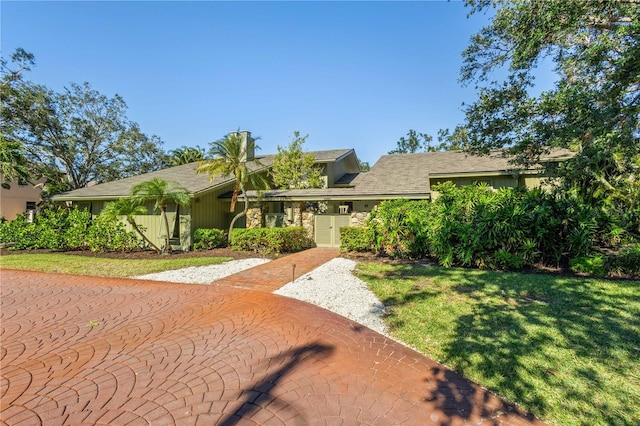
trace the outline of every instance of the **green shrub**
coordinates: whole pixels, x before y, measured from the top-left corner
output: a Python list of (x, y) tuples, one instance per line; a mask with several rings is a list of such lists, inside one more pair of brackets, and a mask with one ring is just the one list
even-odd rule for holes
[(417, 201), (401, 199), (381, 202), (377, 210), (372, 213), (368, 220), (368, 224), (373, 234), (373, 247), (378, 252), (396, 258), (424, 258), (428, 253), (427, 227), (431, 206), (429, 202), (424, 200)]
[(227, 246), (227, 236), (225, 231), (217, 228), (197, 228), (193, 234), (193, 246), (194, 250), (208, 250)]
[(56, 207), (42, 210), (36, 214), (33, 223), (28, 222), (26, 215), (20, 215), (13, 221), (0, 223), (0, 242), (14, 242), (12, 249), (24, 250), (33, 249), (48, 249), (60, 251), (87, 249), (94, 251), (110, 251), (131, 250), (141, 246), (135, 234), (127, 231), (124, 223), (114, 218), (108, 218), (103, 215), (99, 215), (92, 221), (90, 212), (83, 210)]
[(232, 242), (231, 247), (236, 250), (279, 254), (300, 251), (312, 246), (313, 242), (308, 238), (306, 229), (302, 227), (286, 227), (284, 228), (254, 228), (246, 229), (240, 228), (232, 230)]
[(82, 210), (62, 208), (41, 209), (36, 215), (33, 222), (29, 224), (26, 214), (20, 215), (14, 220), (10, 222), (4, 222), (1, 227), (0, 236), (2, 242), (14, 242), (13, 249), (37, 249), (70, 250), (86, 248), (85, 240), (91, 217), (90, 213)]
[(625, 274), (637, 276), (640, 275), (640, 243), (637, 243), (623, 249), (618, 253), (611, 255), (607, 258), (606, 267), (607, 272), (614, 274)]
[(583, 256), (574, 258), (570, 260), (570, 267), (572, 271), (577, 272), (581, 272), (586, 273), (597, 276), (602, 276), (606, 275), (605, 267), (606, 257), (602, 254), (597, 254), (592, 256)]
[(86, 245), (92, 251), (97, 252), (120, 251), (130, 251), (140, 247), (142, 242), (134, 231), (127, 231), (126, 225), (115, 217), (103, 214), (99, 214), (91, 223), (86, 236)]
[(340, 230), (340, 234), (341, 244), (340, 248), (342, 252), (363, 252), (370, 251), (374, 248), (375, 237), (371, 228), (367, 227), (342, 227)]

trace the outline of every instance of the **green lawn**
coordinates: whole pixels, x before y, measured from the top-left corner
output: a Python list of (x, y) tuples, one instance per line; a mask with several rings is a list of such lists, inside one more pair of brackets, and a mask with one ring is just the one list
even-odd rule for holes
[(559, 425), (639, 425), (640, 419), (640, 282), (584, 278), (544, 274), (502, 273), (463, 269), (422, 266), (365, 263), (359, 265), (357, 273), (389, 309), (387, 320), (394, 336), (420, 351), (551, 423)]
[(4, 268), (74, 274), (82, 274), (98, 276), (127, 277), (194, 266), (201, 266), (219, 264), (233, 259), (231, 258), (209, 257), (179, 258), (173, 258), (169, 256), (165, 259), (112, 259), (52, 253), (50, 254), (26, 254), (4, 255), (0, 257), (0, 267)]

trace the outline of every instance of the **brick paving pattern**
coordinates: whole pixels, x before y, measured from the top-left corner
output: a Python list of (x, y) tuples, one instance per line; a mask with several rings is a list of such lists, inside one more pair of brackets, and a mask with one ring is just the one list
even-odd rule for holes
[(316, 249), (275, 260), (209, 286), (190, 285), (6, 270), (1, 271), (0, 386), (0, 424), (5, 425), (330, 425), (418, 425), (497, 424), (529, 425), (541, 423), (519, 412), (516, 408), (429, 359), (350, 320), (317, 307), (268, 292), (291, 280), (294, 262), (298, 276), (337, 255), (336, 250)]

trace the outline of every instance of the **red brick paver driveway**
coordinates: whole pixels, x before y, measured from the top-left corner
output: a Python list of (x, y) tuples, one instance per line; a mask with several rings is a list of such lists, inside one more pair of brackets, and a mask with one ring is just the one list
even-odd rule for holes
[(417, 353), (351, 321), (309, 304), (264, 292), (290, 280), (294, 262), (298, 276), (338, 254), (318, 249), (293, 256), (288, 256), (209, 286), (189, 285), (3, 270), (1, 274), (1, 340), (0, 423), (10, 425), (104, 424), (123, 425), (273, 425), (290, 424), (311, 425), (406, 424), (410, 425), (503, 424), (537, 424), (497, 397)]

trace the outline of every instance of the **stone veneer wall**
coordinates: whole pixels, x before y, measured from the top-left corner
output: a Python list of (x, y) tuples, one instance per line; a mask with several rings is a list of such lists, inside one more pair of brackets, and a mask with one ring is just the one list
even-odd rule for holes
[[(314, 239), (314, 232), (315, 212), (306, 210), (305, 203), (285, 203), (285, 212), (287, 208), (293, 208), (293, 220), (289, 220), (285, 213), (283, 225), (286, 227), (293, 226), (302, 226), (307, 230), (309, 238)], [(247, 211), (246, 220), (246, 228), (258, 228), (264, 226), (263, 216), (266, 204), (259, 205), (254, 203)], [(351, 213), (351, 221), (350, 226), (359, 227), (363, 227), (371, 213), (355, 211)]]
[(353, 227), (364, 227), (366, 223), (366, 221), (369, 217), (371, 213), (369, 212), (355, 212), (355, 211), (351, 213), (351, 222), (350, 226)]
[(262, 206), (257, 204), (253, 204), (248, 208), (246, 216), (246, 228), (259, 228), (263, 226), (263, 217)]

